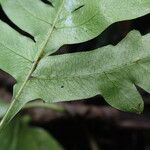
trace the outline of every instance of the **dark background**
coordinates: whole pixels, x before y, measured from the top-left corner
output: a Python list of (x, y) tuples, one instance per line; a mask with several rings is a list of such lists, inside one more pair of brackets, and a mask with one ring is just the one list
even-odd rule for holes
[[(56, 112), (51, 110), (41, 109), (40, 108), (27, 110), (26, 109), (23, 113), (32, 115), (32, 120), (31, 126), (39, 126), (44, 128), (57, 138), (60, 143), (64, 146), (66, 150), (150, 150), (150, 94), (147, 93), (140, 89), (139, 90), (142, 95), (145, 102), (145, 109), (143, 113), (139, 115), (131, 113), (122, 112), (110, 107), (101, 96), (97, 96), (93, 98), (86, 100), (71, 102), (63, 103), (59, 104), (66, 108), (67, 112), (63, 113)], [(134, 29), (139, 30), (143, 35), (150, 32), (150, 14), (143, 17), (133, 20), (125, 21), (113, 24), (108, 28), (101, 34), (93, 40), (80, 44), (70, 45), (66, 45), (60, 48), (55, 54), (71, 53), (79, 51), (87, 51), (91, 50), (110, 44), (115, 45), (123, 39), (127, 34), (129, 32)], [(9, 103), (12, 96), (13, 88), (15, 81), (11, 76), (0, 70), (0, 97), (4, 99)], [(32, 35), (30, 35), (19, 28), (8, 19), (1, 7), (0, 9), (0, 19), (8, 24), (20, 33), (33, 39)]]

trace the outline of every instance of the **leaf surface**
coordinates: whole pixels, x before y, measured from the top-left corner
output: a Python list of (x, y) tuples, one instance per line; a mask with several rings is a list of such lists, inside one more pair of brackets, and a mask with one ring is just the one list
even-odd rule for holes
[[(101, 94), (106, 100), (109, 104), (118, 109), (126, 111), (137, 112), (142, 112), (143, 108), (143, 102), (141, 97), (135, 86), (135, 84), (139, 86), (149, 92), (150, 92), (150, 88), (149, 84), (150, 78), (149, 74), (150, 42), (150, 34), (146, 35), (142, 37), (139, 32), (133, 31), (123, 40), (116, 46), (108, 46), (93, 51), (71, 54), (67, 54), (56, 56), (49, 56), (42, 59), (36, 69), (33, 73), (31, 78), (24, 90), (24, 94), (22, 94), (22, 98), (30, 99), (34, 97), (34, 99), (38, 98), (42, 98), (47, 102), (54, 102), (83, 99), (95, 96)], [(28, 95), (25, 93), (30, 93)]]
[[(132, 50), (137, 51), (145, 46), (139, 42), (138, 46), (134, 47), (135, 43), (128, 42), (129, 47), (124, 44), (124, 47), (120, 45), (116, 47), (109, 46), (103, 49), (109, 49), (110, 53), (102, 49), (102, 53), (100, 49), (93, 52), (69, 55), (46, 57), (58, 50), (59, 47), (65, 44), (69, 44), (78, 43), (92, 39), (98, 35), (111, 24), (118, 21), (133, 19), (149, 13), (150, 9), (149, 0), (112, 0), (108, 1), (104, 0), (94, 0), (94, 2), (90, 0), (55, 0), (49, 1), (49, 4), (44, 3), (40, 0), (28, 0), (24, 1), (20, 0), (1, 0), (0, 2), (3, 10), (6, 14), (8, 18), (15, 26), (13, 29), (11, 25), (1, 20), (0, 23), (0, 68), (14, 77), (18, 81), (14, 88), (13, 101), (1, 123), (1, 127), (8, 123), (21, 108), (28, 102), (39, 98), (49, 102), (72, 100), (83, 98), (87, 98), (101, 93), (107, 100), (111, 104), (119, 109), (126, 110), (127, 108), (122, 101), (125, 102), (124, 92), (129, 86), (132, 92), (125, 98), (129, 101), (133, 97), (132, 103), (140, 102), (140, 110), (144, 107), (141, 104), (141, 98), (132, 83), (128, 81), (126, 87), (123, 88), (123, 94), (119, 89), (123, 82), (118, 82), (117, 78), (121, 78), (119, 74), (116, 76), (108, 74), (106, 79), (105, 70), (109, 72), (109, 69), (114, 67), (110, 60), (110, 58), (106, 64), (106, 57), (112, 57), (113, 61), (117, 54), (110, 49), (123, 49), (122, 59), (125, 59), (128, 52), (126, 48), (131, 48)], [(114, 65), (122, 66), (122, 62), (118, 61), (114, 62)], [(133, 53), (134, 59), (137, 55)], [(113, 83), (117, 81), (117, 86)], [(103, 53), (106, 53), (104, 58)], [(130, 62), (134, 61), (132, 58)], [(140, 40), (142, 38), (138, 36)], [(125, 48), (127, 52), (124, 52)], [(126, 83), (126, 77), (124, 81)], [(116, 80), (113, 82), (110, 80)], [(110, 83), (108, 87), (108, 82)], [(114, 92), (109, 91), (114, 90)], [(110, 93), (115, 93), (114, 95)]]
[[(110, 1), (102, 0), (92, 0), (94, 1), (88, 0), (51, 0), (49, 5), (42, 2), (42, 0), (24, 0), (26, 1), (20, 0), (1, 0), (2, 7), (9, 18), (20, 28), (33, 36), (36, 42), (36, 46), (35, 51), (39, 50), (44, 48), (45, 51), (51, 53), (58, 50), (59, 47), (65, 44), (80, 43), (92, 39), (97, 36), (102, 32), (110, 25), (115, 22), (133, 19), (150, 13), (150, 4), (149, 0), (108, 0)], [(33, 49), (29, 48), (30, 52)], [(30, 59), (29, 55), (27, 58)], [(35, 57), (31, 57), (32, 59)]]

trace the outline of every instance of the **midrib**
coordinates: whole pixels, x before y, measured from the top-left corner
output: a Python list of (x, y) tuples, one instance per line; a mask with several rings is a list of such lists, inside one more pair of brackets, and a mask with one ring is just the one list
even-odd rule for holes
[(46, 39), (41, 45), (43, 45), (42, 47), (37, 54), (35, 58), (35, 60), (28, 74), (20, 88), (12, 102), (10, 106), (5, 115), (0, 123), (0, 125), (1, 127), (6, 120), (7, 122), (7, 118), (9, 113), (13, 106), (16, 102), (21, 94), (23, 90), (31, 76), (34, 71), (35, 70), (44, 51), (46, 46), (47, 46), (47, 42), (48, 43), (53, 32), (55, 28), (55, 26), (57, 22), (59, 16), (61, 12), (64, 5), (65, 0), (62, 0), (62, 4), (61, 4), (57, 14), (56, 15), (56, 16), (53, 23), (52, 28), (50, 28), (50, 29), (47, 35), (48, 35)]

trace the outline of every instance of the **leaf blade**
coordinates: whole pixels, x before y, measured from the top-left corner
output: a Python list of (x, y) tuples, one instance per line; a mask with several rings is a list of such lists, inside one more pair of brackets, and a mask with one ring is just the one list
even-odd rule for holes
[[(111, 104), (114, 107), (125, 111), (142, 112), (143, 108), (143, 101), (134, 84), (140, 85), (136, 81), (136, 77), (131, 70), (136, 69), (137, 62), (141, 61), (146, 58), (150, 56), (149, 47), (149, 40), (143, 40), (145, 36), (141, 37), (141, 36), (138, 32), (134, 31), (129, 34), (123, 41), (116, 46), (109, 46), (95, 50), (90, 52), (86, 52), (73, 54), (68, 54), (57, 56), (50, 56), (41, 60), (37, 68), (33, 74), (32, 73), (32, 78), (28, 84), (29, 88), (34, 87), (31, 92), (34, 96), (34, 98), (41, 98), (48, 102), (52, 102), (74, 100), (82, 99), (94, 96), (100, 94), (106, 98), (107, 102)], [(42, 90), (44, 87), (48, 87), (44, 91)], [(146, 35), (149, 39), (150, 34)], [(143, 73), (141, 71), (141, 78), (143, 77), (142, 75)], [(28, 94), (28, 88), (27, 91)]]
[[(28, 37), (14, 31), (11, 26), (0, 22), (0, 27), (4, 26), (9, 32), (5, 36), (0, 36), (0, 40), (7, 46), (11, 46), (11, 50), (15, 50), (16, 55), (10, 55), (10, 62), (5, 64), (5, 58), (9, 59), (8, 54), (8, 48), (0, 47), (1, 51), (0, 52), (0, 68), (9, 73), (17, 80), (14, 90), (13, 101), (1, 123), (1, 127), (3, 127), (5, 122), (7, 124), (22, 107), (29, 101), (36, 99), (38, 95), (35, 90), (32, 94), (29, 88), (32, 77), (32, 75), (37, 66), (38, 66), (39, 62), (47, 52), (51, 53), (55, 52), (58, 48), (64, 44), (71, 44), (85, 41), (95, 37), (99, 34), (111, 24), (114, 22), (127, 19), (132, 19), (146, 14), (150, 12), (150, 8), (149, 5), (142, 5), (150, 2), (147, 0), (142, 1), (136, 0), (128, 1), (127, 0), (125, 4), (123, 0), (121, 0), (122, 3), (118, 0), (120, 8), (119, 11), (122, 12), (121, 17), (112, 17), (112, 21), (108, 20), (112, 16), (109, 16), (111, 11), (113, 15), (119, 16), (116, 11), (114, 6), (113, 9), (108, 2), (104, 1), (95, 0), (95, 4), (89, 0), (85, 1), (71, 0), (72, 1), (60, 0), (52, 1), (52, 5), (55, 7), (48, 6), (40, 1), (35, 1), (29, 0), (25, 1), (17, 0), (1, 0), (0, 2), (2, 7), (7, 15), (14, 24), (19, 28), (34, 37), (35, 42)], [(89, 88), (91, 86), (91, 94), (84, 92), (85, 95), (79, 95), (83, 98), (89, 97), (93, 95), (99, 94), (99, 89), (88, 84)], [(109, 8), (110, 6), (110, 10), (106, 17), (101, 11), (105, 8)], [(128, 5), (129, 11), (131, 14), (126, 15), (125, 7), (120, 7), (124, 5), (124, 6)], [(56, 99), (55, 93), (50, 96)], [(4, 33), (4, 28), (0, 28), (2, 33)], [(70, 99), (77, 99), (74, 96)], [(112, 5), (115, 0), (114, 0), (111, 1)], [(84, 70), (83, 66), (80, 71)], [(43, 7), (44, 11), (40, 11)], [(83, 88), (78, 86), (79, 89)], [(39, 97), (43, 97), (43, 93), (42, 95)], [(97, 84), (94, 82), (95, 86)], [(72, 95), (70, 93), (70, 98)], [(24, 57), (25, 59), (21, 59)], [(58, 99), (57, 101), (62, 99)]]
[[(94, 2), (89, 0), (69, 0), (71, 1), (64, 0), (60, 0), (52, 1), (53, 6), (46, 5), (39, 0), (37, 1), (28, 0), (26, 1), (16, 0), (10, 1), (12, 0), (4, 0), (4, 2), (1, 2), (4, 9), (9, 18), (22, 29), (35, 37), (37, 48), (41, 48), (44, 39), (45, 41), (45, 36), (53, 26), (53, 22), (57, 13), (58, 13), (60, 6), (64, 2), (63, 9), (59, 15), (52, 36), (50, 40), (45, 48), (45, 51), (50, 53), (50, 54), (58, 50), (59, 47), (65, 44), (81, 43), (94, 38), (104, 31), (108, 26), (116, 22), (120, 21), (133, 19), (150, 13), (149, 0), (131, 0), (133, 1), (115, 0), (108, 1), (102, 0), (94, 0)], [(74, 10), (78, 8), (81, 8), (75, 12)], [(59, 43), (58, 39), (59, 37)]]

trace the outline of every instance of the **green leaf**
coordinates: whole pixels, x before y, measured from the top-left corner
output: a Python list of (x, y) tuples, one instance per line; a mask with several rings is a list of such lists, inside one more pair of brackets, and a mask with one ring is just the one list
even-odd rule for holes
[(63, 150), (63, 149), (57, 141), (48, 133), (44, 130), (36, 127), (32, 127), (32, 128), (28, 126), (24, 123), (19, 120), (11, 122), (0, 134), (0, 149), (3, 150)]
[[(123, 40), (116, 46), (108, 46), (92, 51), (72, 54), (68, 54), (56, 56), (49, 56), (42, 59), (36, 69), (33, 73), (31, 78), (27, 85), (24, 89), (24, 93), (22, 93), (21, 98), (30, 99), (34, 97), (34, 99), (39, 97), (43, 99), (47, 102), (53, 102), (73, 100), (88, 98), (100, 94), (104, 97), (109, 104), (118, 109), (126, 111), (137, 112), (143, 112), (143, 102), (141, 97), (136, 89), (135, 84), (139, 86), (149, 92), (150, 92), (150, 75), (149, 70), (150, 44), (150, 34), (146, 35), (142, 37), (139, 32), (133, 31)], [(28, 95), (25, 93), (30, 93)]]
[[(1, 0), (0, 2), (3, 9), (10, 20), (14, 23), (21, 33), (19, 33), (4, 22), (0, 21), (0, 68), (14, 77), (18, 81), (14, 88), (13, 101), (1, 123), (1, 127), (8, 123), (21, 108), (28, 102), (40, 98), (48, 102), (53, 102), (67, 100), (72, 100), (91, 97), (97, 94), (102, 94), (112, 105), (117, 107), (120, 109), (125, 110), (124, 104), (117, 102), (123, 97), (124, 99), (124, 93), (120, 93), (119, 89), (110, 81), (109, 76), (103, 81), (98, 75), (101, 68), (109, 69), (114, 67), (112, 63), (108, 60), (110, 66), (107, 65), (102, 55), (100, 49), (92, 52), (72, 55), (56, 56), (46, 57), (59, 49), (58, 48), (65, 44), (71, 44), (86, 41), (95, 37), (98, 35), (111, 24), (118, 21), (136, 18), (144, 15), (150, 13), (150, 9), (149, 0), (108, 0), (110, 1), (102, 0), (94, 0), (94, 2), (90, 0), (52, 0), (49, 5), (44, 3), (40, 0), (28, 0), (24, 1), (20, 0)], [(128, 100), (133, 97), (132, 103), (139, 101), (141, 101), (140, 97), (137, 93), (133, 85), (133, 89), (127, 84), (133, 91), (129, 93), (130, 96), (126, 98)], [(48, 68), (41, 76), (41, 66)], [(130, 43), (131, 47), (135, 50), (140, 48), (134, 46), (134, 44)], [(111, 89), (117, 94), (115, 95), (109, 94)], [(108, 88), (106, 87), (105, 83), (109, 82), (110, 84)], [(93, 55), (97, 58), (93, 62)], [(55, 76), (59, 74), (60, 80)], [(113, 51), (108, 56), (114, 55)], [(110, 46), (110, 50), (116, 48)], [(125, 48), (118, 46), (120, 50)], [(41, 78), (46, 78), (46, 82)], [(117, 83), (120, 87), (122, 83)], [(105, 63), (105, 64), (101, 62), (102, 59)], [(121, 57), (126, 58), (126, 55)], [(69, 73), (70, 73), (72, 77), (71, 79)], [(77, 59), (72, 59), (74, 57)], [(118, 64), (119, 62), (114, 62)]]
[[(44, 4), (41, 0), (24, 0), (26, 1), (20, 0), (1, 0), (1, 4), (5, 12), (12, 21), (19, 27), (23, 30), (31, 34), (35, 38), (36, 44), (34, 51), (31, 47), (26, 47), (27, 50), (29, 48), (30, 52), (32, 51), (32, 53), (27, 53), (26, 56), (29, 59), (33, 60), (35, 57), (34, 52), (37, 52), (37, 50), (42, 49), (50, 53), (52, 53), (57, 50), (61, 46), (65, 44), (70, 44), (83, 42), (93, 38), (97, 36), (102, 32), (110, 25), (115, 22), (132, 19), (145, 15), (150, 13), (150, 0), (129, 0), (131, 1), (125, 0), (93, 0), (95, 1), (87, 0), (51, 0), (52, 5), (48, 5)], [(20, 48), (19, 45), (15, 45), (18, 47), (14, 49)], [(22, 44), (26, 46), (28, 45)]]

